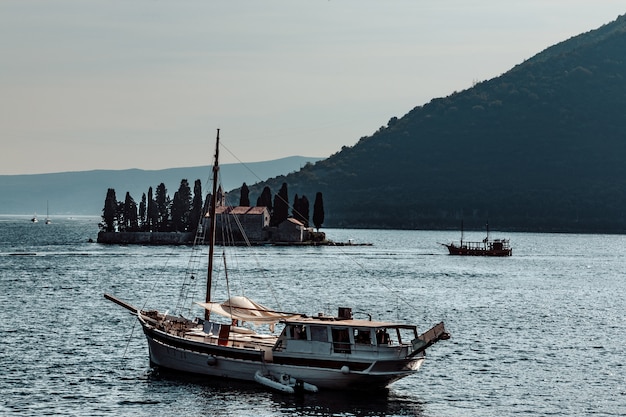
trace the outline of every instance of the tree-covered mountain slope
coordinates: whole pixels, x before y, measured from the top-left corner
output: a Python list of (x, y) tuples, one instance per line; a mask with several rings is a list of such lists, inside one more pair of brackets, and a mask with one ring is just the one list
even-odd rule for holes
[(284, 181), (288, 184), (290, 198), (297, 194), (312, 200), (318, 190), (323, 193), (326, 216), (325, 225), (340, 227), (455, 228), (464, 217), (466, 227), (482, 227), (487, 220), (495, 228), (513, 230), (623, 232), (626, 228), (626, 15), (613, 22), (550, 47), (500, 76), (444, 98), (437, 98), (399, 118), (392, 118), (386, 126), (326, 159), (294, 173), (250, 186), (251, 198), (255, 198), (266, 184), (276, 193)]

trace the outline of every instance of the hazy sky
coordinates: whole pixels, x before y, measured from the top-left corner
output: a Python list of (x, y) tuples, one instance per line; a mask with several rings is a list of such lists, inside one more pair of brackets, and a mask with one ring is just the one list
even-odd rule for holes
[(416, 106), (470, 87), (472, 83), (496, 77), (551, 45), (610, 22), (626, 12), (626, 4), (620, 0), (526, 0), (517, 2), (498, 0), (272, 0), (226, 1), (122, 0), (118, 1), (4, 0), (0, 2), (0, 174), (23, 174), (125, 168), (157, 169), (210, 164), (216, 129), (221, 128), (223, 162), (268, 160), (293, 155), (326, 157), (376, 131), (393, 116), (400, 117)]

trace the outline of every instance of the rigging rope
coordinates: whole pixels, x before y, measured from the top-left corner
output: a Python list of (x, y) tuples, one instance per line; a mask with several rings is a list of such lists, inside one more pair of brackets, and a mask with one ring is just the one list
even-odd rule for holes
[[(335, 246), (338, 248), (342, 255), (346, 257), (358, 267), (365, 273), (379, 283), (383, 287), (392, 294), (396, 296), (398, 300), (405, 304), (412, 311), (419, 314), (419, 311), (403, 297), (401, 296), (399, 291), (395, 289), (388, 285), (369, 270), (340, 246)], [(396, 309), (397, 311), (400, 309)]]
[[(189, 261), (186, 276), (180, 291), (179, 298), (176, 308), (178, 313), (186, 312), (191, 313), (195, 300), (199, 297), (197, 286), (196, 274), (200, 267), (200, 263), (204, 256), (204, 250), (202, 256), (197, 253), (203, 248), (207, 230), (199, 230), (203, 228), (204, 212), (200, 220), (192, 248), (192, 255)], [(236, 242), (233, 235), (233, 230), (239, 230), (244, 243), (246, 247), (253, 247), (245, 232), (244, 227), (238, 215), (224, 214), (221, 228), (223, 249), (222, 253), (227, 295), (231, 298), (231, 286), (226, 267), (226, 246), (234, 246)], [(374, 278), (385, 289), (396, 296), (399, 301), (409, 307), (411, 311), (417, 312), (417, 309), (401, 296), (400, 292), (390, 286), (370, 271), (361, 263), (347, 252), (340, 246), (336, 246), (344, 257), (345, 256), (367, 275)], [(282, 307), (270, 278), (260, 264), (259, 258), (255, 254), (253, 257), (261, 276), (263, 277), (276, 305), (282, 310)], [(223, 143), (219, 144), (256, 178), (260, 181), (262, 180), (249, 166), (234, 155)], [(240, 285), (241, 294), (245, 296), (244, 286)], [(219, 284), (219, 280), (213, 279), (213, 285)], [(212, 180), (211, 176), (205, 183), (205, 187)], [(293, 210), (289, 202), (285, 202), (289, 208)], [(159, 282), (155, 282), (151, 293)], [(219, 189), (223, 190), (221, 180)], [(226, 206), (226, 200), (222, 203)], [(146, 299), (144, 306), (148, 303)], [(232, 257), (236, 260), (237, 256)], [(216, 266), (221, 264), (217, 262)]]

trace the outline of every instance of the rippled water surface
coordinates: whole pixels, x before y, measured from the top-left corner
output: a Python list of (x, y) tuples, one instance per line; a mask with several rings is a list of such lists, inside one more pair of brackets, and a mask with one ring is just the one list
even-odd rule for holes
[[(424, 330), (443, 319), (453, 338), (433, 346), (421, 371), (392, 385), (387, 392), (377, 396), (339, 393), (321, 393), (297, 398), (269, 392), (252, 383), (229, 382), (218, 384), (202, 379), (153, 371), (149, 367), (147, 345), (134, 317), (102, 296), (107, 291), (135, 305), (166, 310), (174, 307), (190, 261), (189, 247), (104, 246), (88, 241), (96, 239), (98, 218), (53, 219), (52, 225), (31, 224), (28, 217), (0, 217), (0, 305), (5, 318), (0, 323), (0, 415), (109, 416), (251, 416), (524, 416), (623, 415), (626, 408), (626, 370), (624, 366), (626, 339), (626, 236), (492, 233), (494, 237), (511, 237), (513, 257), (500, 259), (451, 257), (439, 243), (459, 239), (455, 232), (355, 230), (325, 230), (330, 240), (374, 244), (370, 246), (236, 248), (228, 251), (231, 284), (216, 287), (216, 297), (244, 294), (272, 307), (314, 314), (321, 312), (335, 313), (337, 306), (351, 306), (356, 315), (368, 311), (377, 319), (409, 320)], [(466, 232), (466, 238), (477, 240), (485, 236)]]

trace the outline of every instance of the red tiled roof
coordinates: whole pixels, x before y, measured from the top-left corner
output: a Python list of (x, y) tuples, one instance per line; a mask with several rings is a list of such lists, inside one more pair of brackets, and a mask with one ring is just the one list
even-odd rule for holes
[(292, 223), (300, 226), (304, 226), (304, 225), (301, 221), (297, 220), (294, 218), (287, 218), (286, 221), (288, 221)]

